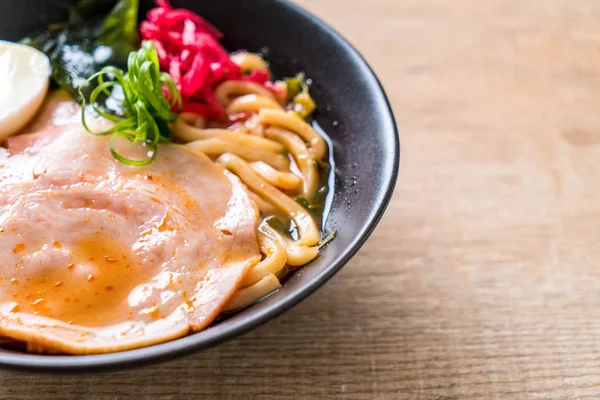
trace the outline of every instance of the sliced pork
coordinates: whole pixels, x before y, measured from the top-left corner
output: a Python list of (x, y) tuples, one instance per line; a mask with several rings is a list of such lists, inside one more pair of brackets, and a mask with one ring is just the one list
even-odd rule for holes
[(93, 136), (77, 126), (41, 133), (10, 138), (8, 150), (0, 148), (0, 335), (27, 342), (28, 349), (83, 354), (125, 350), (165, 341), (205, 328), (218, 314), (223, 305), (236, 289), (245, 272), (261, 259), (256, 235), (258, 212), (237, 178), (204, 156), (189, 152), (185, 147), (174, 144), (161, 144), (157, 159), (146, 167), (133, 167), (118, 163), (110, 153), (107, 139)]

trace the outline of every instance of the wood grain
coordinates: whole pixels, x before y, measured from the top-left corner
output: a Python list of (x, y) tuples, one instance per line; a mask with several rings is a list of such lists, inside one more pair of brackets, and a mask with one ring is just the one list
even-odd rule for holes
[(597, 184), (600, 168), (600, 3), (596, 0), (344, 0), (303, 0), (299, 2), (334, 25), (361, 50), (384, 82), (400, 124), (403, 154), (398, 188), (386, 215), (370, 241), (346, 268), (319, 292), (283, 316), (248, 335), (192, 357), (139, 370), (89, 376), (46, 376), (0, 372), (0, 398), (109, 398), (166, 399), (187, 398), (234, 399), (325, 398), (348, 399), (600, 399), (600, 190)]

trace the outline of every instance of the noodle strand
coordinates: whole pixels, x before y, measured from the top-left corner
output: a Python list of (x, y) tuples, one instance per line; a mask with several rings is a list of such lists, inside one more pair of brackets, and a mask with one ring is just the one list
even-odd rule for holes
[(209, 156), (219, 156), (225, 153), (232, 153), (242, 157), (250, 161), (263, 161), (276, 168), (285, 170), (289, 168), (289, 159), (282, 154), (259, 148), (248, 147), (241, 144), (227, 141), (220, 138), (209, 138), (211, 139), (193, 141), (185, 145), (191, 150), (201, 152)]
[(276, 241), (270, 237), (259, 232), (259, 243), (262, 251), (266, 258), (249, 270), (241, 284), (240, 287), (243, 288), (253, 285), (261, 280), (270, 273), (276, 274), (285, 266), (287, 257), (285, 249)]
[(303, 186), (301, 195), (310, 202), (313, 198), (315, 193), (318, 189), (319, 181), (318, 171), (316, 162), (302, 140), (297, 135), (285, 130), (277, 128), (268, 128), (266, 131), (266, 136), (283, 144), (293, 156), (303, 176)]
[(287, 111), (268, 109), (261, 109), (259, 113), (260, 122), (266, 125), (272, 125), (282, 127), (295, 133), (304, 139), (311, 147), (311, 151), (317, 159), (322, 159), (326, 156), (327, 148), (325, 141), (313, 130), (311, 126), (304, 121), (292, 111)]
[(270, 184), (253, 171), (247, 163), (239, 157), (231, 153), (227, 153), (220, 156), (217, 161), (235, 174), (252, 190), (260, 196), (272, 203), (292, 219), (296, 223), (300, 236), (297, 244), (308, 246), (315, 246), (320, 240), (320, 234), (316, 224), (311, 215), (302, 206)]
[(275, 96), (267, 89), (263, 86), (253, 82), (247, 81), (237, 81), (229, 80), (218, 85), (215, 90), (215, 95), (221, 104), (226, 107), (232, 102), (232, 97), (244, 95), (253, 94), (275, 100)]
[[(205, 154), (234, 174), (247, 186), (247, 192), (263, 219), (258, 227), (257, 236), (263, 260), (248, 270), (239, 287), (222, 311), (233, 311), (253, 303), (281, 286), (279, 278), (284, 278), (290, 269), (305, 265), (317, 257), (319, 253), (320, 231), (316, 221), (306, 208), (319, 201), (316, 195), (321, 181), (318, 161), (323, 160), (327, 152), (326, 141), (295, 112), (285, 110), (287, 86), (284, 82), (274, 82), (274, 92), (260, 84), (247, 80), (226, 80), (215, 88), (215, 96), (225, 109), (227, 119), (215, 121), (190, 113), (182, 113), (171, 125), (173, 136), (193, 152)], [(232, 59), (246, 74), (263, 71), (271, 76), (266, 62), (259, 55), (244, 52), (232, 55)], [(280, 217), (280, 221), (292, 220), (298, 234), (293, 238), (288, 234), (286, 224), (278, 227), (267, 222), (268, 217)], [(303, 198), (302, 204), (295, 200), (296, 196)]]

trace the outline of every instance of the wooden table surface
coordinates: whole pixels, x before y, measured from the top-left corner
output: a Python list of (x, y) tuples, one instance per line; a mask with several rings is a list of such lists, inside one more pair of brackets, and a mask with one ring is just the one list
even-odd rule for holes
[(288, 313), (249, 334), (195, 356), (138, 370), (87, 376), (44, 376), (0, 371), (0, 398), (114, 398), (132, 396), (137, 399), (205, 398), (214, 399), (336, 398), (343, 399), (570, 399), (600, 399), (600, 188), (597, 184), (600, 171), (600, 2), (594, 0), (304, 0), (299, 2), (335, 26), (359, 48), (376, 70), (389, 94), (400, 125), (402, 148), (401, 170), (396, 193), (382, 222), (359, 254), (324, 288)]

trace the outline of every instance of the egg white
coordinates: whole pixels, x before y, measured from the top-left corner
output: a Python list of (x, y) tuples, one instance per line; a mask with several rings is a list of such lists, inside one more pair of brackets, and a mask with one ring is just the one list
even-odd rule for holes
[(49, 88), (49, 78), (51, 74), (51, 65), (47, 56), (35, 48), (25, 45), (0, 40), (0, 142), (21, 130), (35, 115), (41, 106)]

